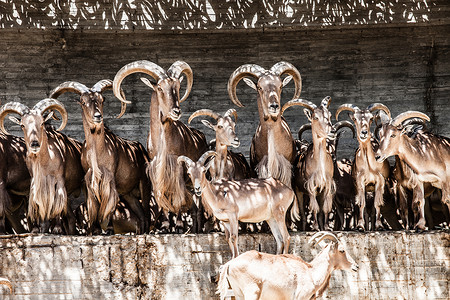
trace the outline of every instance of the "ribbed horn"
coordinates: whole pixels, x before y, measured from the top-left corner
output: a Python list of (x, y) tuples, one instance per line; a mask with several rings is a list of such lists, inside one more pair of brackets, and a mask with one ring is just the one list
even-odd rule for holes
[(182, 161), (183, 162), (188, 166), (189, 166), (194, 163), (189, 157), (185, 156), (180, 156), (177, 158), (177, 162), (179, 165)]
[(141, 61), (136, 61), (128, 64), (124, 66), (117, 72), (113, 81), (113, 92), (116, 97), (121, 101), (127, 103), (125, 104), (129, 104), (132, 102), (125, 100), (125, 95), (121, 93), (120, 85), (124, 78), (133, 73), (141, 72), (149, 75), (157, 81), (167, 78), (167, 75), (163, 68), (156, 64), (152, 62), (145, 60), (139, 60)]
[(341, 104), (343, 105), (339, 106), (337, 110), (335, 116), (337, 121), (339, 114), (343, 111), (349, 111), (353, 113), (360, 110), (356, 105), (352, 104)]
[(328, 108), (330, 104), (331, 100), (331, 97), (330, 96), (326, 96), (321, 102), (321, 106)]
[(182, 61), (176, 61), (171, 65), (167, 71), (167, 74), (171, 77), (175, 77), (173, 78), (179, 79), (182, 74), (186, 74), (185, 75), (187, 79), (187, 85), (185, 93), (181, 99), (180, 98), (180, 103), (186, 100), (192, 88), (193, 82), (193, 72), (191, 68), (186, 62)]
[(312, 130), (310, 129), (312, 128), (310, 123), (306, 123), (308, 124), (304, 124), (299, 128), (298, 133), (298, 139), (301, 140), (302, 138), (303, 131), (304, 132), (308, 130)]
[(321, 242), (321, 241), (326, 239), (331, 240), (337, 243), (339, 243), (339, 241), (338, 239), (333, 233), (325, 231), (322, 231), (317, 233), (309, 240), (309, 244), (313, 246), (311, 247), (314, 247)]
[(234, 109), (229, 109), (225, 114), (225, 116), (233, 116), (235, 120), (233, 121), (237, 122), (238, 114), (237, 116), (237, 111)]
[(284, 73), (285, 74), (291, 75), (294, 81), (295, 85), (295, 90), (294, 95), (292, 99), (295, 99), (300, 97), (302, 86), (302, 82), (300, 73), (296, 67), (290, 63), (283, 61), (276, 63), (270, 70), (273, 74), (281, 77)]
[(372, 113), (377, 110), (381, 110), (385, 112), (389, 118), (391, 118), (391, 114), (390, 111), (387, 106), (381, 103), (373, 103), (368, 106), (367, 109), (368, 110)]
[(196, 111), (189, 117), (188, 122), (189, 123), (195, 118), (202, 115), (208, 116), (214, 118), (216, 121), (219, 117), (220, 119), (220, 115), (209, 109), (201, 109)]
[(204, 153), (203, 154), (198, 160), (199, 163), (203, 165), (204, 165), (206, 161), (209, 157), (217, 155), (215, 151), (208, 151)]
[(113, 84), (112, 80), (106, 79), (104, 79), (99, 81), (91, 88), (92, 93), (93, 92), (102, 93), (106, 90), (112, 89), (113, 85)]
[(421, 112), (417, 111), (408, 111), (400, 114), (391, 121), (391, 124), (394, 126), (398, 126), (402, 124), (405, 120), (412, 118), (419, 118), (429, 122), (430, 120), (430, 118), (425, 114)]
[(283, 114), (285, 110), (293, 106), (300, 105), (298, 106), (302, 106), (312, 111), (313, 112), (317, 107), (315, 104), (307, 100), (301, 99), (294, 99), (289, 101), (282, 107), (281, 114)]
[(49, 98), (57, 98), (62, 94), (66, 92), (72, 92), (77, 94), (80, 95), (84, 93), (88, 93), (90, 91), (88, 87), (83, 84), (80, 83), (75, 81), (67, 81), (62, 83), (54, 89), (49, 93)]
[(247, 76), (251, 76), (257, 79), (267, 71), (260, 66), (255, 64), (246, 64), (237, 68), (232, 74), (229, 79), (227, 87), (228, 93), (231, 100), (234, 104), (240, 107), (244, 106), (238, 99), (236, 93), (236, 87), (240, 80)]
[(50, 98), (46, 98), (41, 100), (33, 107), (33, 109), (41, 114), (49, 110), (54, 110), (58, 111), (61, 115), (62, 119), (62, 122), (57, 131), (60, 131), (65, 128), (66, 125), (68, 120), (68, 115), (66, 110), (63, 104), (59, 101), (55, 99)]
[(342, 128), (345, 127), (347, 127), (351, 129), (353, 133), (353, 138), (355, 138), (356, 132), (353, 124), (350, 122), (346, 120), (342, 120), (344, 121), (340, 121), (334, 124), (333, 127), (335, 129), (336, 133)]
[(10, 113), (15, 113), (21, 116), (29, 112), (29, 108), (25, 105), (21, 103), (17, 102), (9, 102), (2, 106), (0, 110), (0, 130), (5, 134), (9, 134), (5, 128), (4, 125), (4, 118)]

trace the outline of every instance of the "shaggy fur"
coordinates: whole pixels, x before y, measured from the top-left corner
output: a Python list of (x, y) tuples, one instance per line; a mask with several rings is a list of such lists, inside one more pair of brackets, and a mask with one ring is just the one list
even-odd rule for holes
[(324, 172), (314, 172), (305, 183), (305, 187), (307, 191), (310, 196), (310, 206), (312, 211), (316, 213), (319, 212), (319, 205), (316, 198), (316, 194), (322, 192), (324, 201), (323, 205), (323, 209), (324, 213), (329, 213), (332, 208), (332, 201), (334, 196), (336, 192), (336, 186), (335, 182), (332, 178), (327, 180), (325, 176)]

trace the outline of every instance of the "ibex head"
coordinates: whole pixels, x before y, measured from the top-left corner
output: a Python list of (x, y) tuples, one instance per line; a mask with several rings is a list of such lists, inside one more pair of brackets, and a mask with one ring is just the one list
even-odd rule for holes
[(338, 119), (339, 114), (343, 111), (349, 111), (351, 112), (350, 116), (354, 123), (356, 128), (358, 141), (362, 143), (370, 142), (371, 136), (371, 132), (370, 127), (374, 118), (374, 112), (378, 110), (382, 110), (390, 117), (390, 112), (388, 108), (384, 105), (380, 103), (375, 103), (370, 105), (365, 109), (361, 110), (360, 108), (355, 105), (351, 104), (344, 104), (339, 107), (336, 112), (336, 119)]
[[(241, 66), (234, 71), (230, 77), (228, 83), (228, 93), (233, 103), (240, 107), (243, 107), (242, 103), (238, 100), (236, 93), (236, 87), (240, 80), (243, 79), (245, 83), (258, 92), (258, 105), (260, 112), (260, 116), (266, 121), (271, 120), (276, 121), (280, 117), (281, 101), (281, 92), (282, 88), (289, 83), (291, 79), (294, 79), (295, 87), (294, 98), (299, 98), (301, 91), (301, 77), (299, 71), (291, 64), (283, 61), (276, 63), (269, 71), (255, 64), (246, 64)], [(252, 77), (257, 80), (256, 84), (250, 79), (245, 77)], [(281, 80), (281, 76), (285, 74), (289, 75), (283, 80)]]
[[(150, 75), (156, 82), (156, 84), (145, 78), (141, 78), (142, 81), (154, 91), (163, 122), (169, 119), (177, 122), (181, 116), (180, 103), (186, 100), (191, 90), (193, 82), (193, 72), (189, 65), (185, 62), (181, 61), (177, 61), (172, 64), (167, 71), (167, 72), (158, 65), (152, 62), (144, 60), (129, 63), (120, 69), (115, 76), (113, 83), (113, 91), (115, 96), (123, 103), (131, 103), (126, 101), (124, 96), (120, 91), (120, 85), (124, 78), (133, 73), (140, 72)], [(181, 99), (179, 93), (183, 73), (187, 79), (187, 87), (185, 93)]]
[[(10, 102), (4, 105), (0, 110), (0, 128), (3, 133), (8, 134), (4, 126), (4, 119), (8, 114), (13, 113), (19, 114), (20, 118), (10, 117), (10, 120), (20, 125), (24, 133), (24, 137), (27, 148), (29, 152), (35, 154), (39, 153), (42, 145), (47, 138), (46, 133), (46, 121), (50, 119), (53, 115), (53, 111), (58, 111), (61, 115), (62, 119), (62, 123), (58, 129), (58, 131), (63, 129), (67, 123), (68, 117), (67, 112), (62, 103), (55, 99), (47, 98), (38, 102), (31, 110), (24, 104), (16, 102)], [(46, 115), (45, 113), (49, 111)]]
[(416, 119), (413, 121), (417, 122), (417, 119), (430, 122), (430, 118), (425, 114), (421, 112), (415, 111), (408, 111), (398, 115), (398, 116), (393, 119), (390, 119), (382, 124), (382, 128), (380, 131), (380, 138), (379, 145), (378, 149), (376, 153), (376, 160), (380, 162), (384, 161), (387, 157), (399, 154), (399, 147), (401, 143), (402, 135), (409, 135), (409, 128), (410, 122), (405, 122), (409, 119)]
[(209, 169), (211, 160), (207, 161), (209, 157), (216, 155), (216, 151), (207, 151), (199, 158), (197, 162), (192, 161), (191, 159), (185, 156), (179, 156), (177, 161), (180, 165), (183, 161), (185, 163), (187, 168), (187, 172), (194, 186), (194, 191), (197, 196), (201, 196), (202, 191), (202, 187), (207, 179), (205, 175), (207, 170)]
[(212, 129), (216, 132), (216, 142), (222, 143), (222, 145), (227, 146), (239, 147), (240, 143), (236, 135), (235, 130), (235, 126), (237, 118), (237, 112), (233, 109), (229, 109), (223, 116), (208, 109), (202, 109), (195, 112), (189, 117), (188, 122), (189, 124), (195, 117), (203, 115), (211, 117), (217, 121), (215, 125), (206, 120), (202, 120), (202, 123), (206, 126)]
[[(102, 94), (105, 90), (112, 89), (112, 81), (105, 79), (99, 81), (90, 89), (83, 84), (73, 81), (64, 82), (50, 92), (49, 97), (54, 99), (67, 92), (72, 92), (80, 95), (78, 102), (82, 108), (83, 114), (82, 113), (83, 119), (88, 126), (91, 132), (94, 132), (102, 126), (103, 126), (103, 116), (104, 98)], [(118, 118), (122, 116), (125, 112), (126, 105), (122, 103), (121, 111)]]

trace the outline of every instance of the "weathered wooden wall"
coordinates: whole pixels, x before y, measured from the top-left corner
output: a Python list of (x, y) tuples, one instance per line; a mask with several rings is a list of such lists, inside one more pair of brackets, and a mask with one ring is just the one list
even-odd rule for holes
[[(211, 279), (217, 274), (219, 266), (230, 259), (230, 252), (223, 234), (203, 235), (157, 235), (72, 237), (45, 235), (17, 237), (0, 236), (0, 277), (8, 277), (14, 285), (14, 292), (11, 296), (5, 287), (0, 286), (0, 298), (5, 300), (38, 299), (174, 299), (217, 299), (215, 282)], [(450, 233), (440, 231), (421, 234), (402, 232), (370, 233), (336, 233), (360, 267), (357, 273), (334, 271), (325, 299), (450, 299)], [(271, 253), (275, 253), (275, 243), (271, 234), (240, 235), (240, 252), (254, 249)], [(318, 253), (317, 249), (310, 249), (307, 242), (312, 233), (297, 233), (292, 235), (291, 252), (309, 261)]]

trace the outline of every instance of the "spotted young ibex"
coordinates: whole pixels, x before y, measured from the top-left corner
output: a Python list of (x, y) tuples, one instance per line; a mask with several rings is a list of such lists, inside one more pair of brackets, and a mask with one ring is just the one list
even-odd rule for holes
[[(337, 270), (351, 270), (357, 272), (358, 266), (354, 260), (347, 252), (344, 246), (335, 235), (329, 232), (318, 232), (311, 237), (309, 244), (313, 247), (320, 245), (322, 250), (309, 264), (297, 256), (288, 254), (278, 255), (257, 252), (253, 250), (242, 254), (221, 266), (218, 285), (218, 292), (221, 300), (225, 299), (229, 285), (237, 300), (257, 299), (261, 300), (284, 299), (314, 299), (321, 296), (328, 287), (332, 271)], [(324, 243), (326, 239), (330, 243)]]
[[(292, 168), (296, 155), (296, 146), (288, 125), (281, 114), (281, 94), (282, 88), (288, 84), (291, 79), (294, 79), (295, 87), (294, 98), (299, 98), (301, 91), (301, 77), (299, 72), (291, 63), (281, 61), (268, 70), (256, 64), (246, 64), (239, 67), (233, 72), (228, 81), (228, 93), (231, 101), (239, 107), (243, 107), (242, 103), (238, 100), (236, 93), (236, 87), (242, 78), (252, 88), (258, 92), (257, 101), (260, 121), (255, 134), (252, 139), (250, 151), (250, 166), (255, 169), (259, 178), (265, 178), (272, 177), (281, 181), (286, 185), (291, 186), (292, 174)], [(245, 77), (251, 77), (257, 80), (256, 84), (251, 80)], [(281, 76), (285, 74), (289, 75), (282, 81)]]
[[(63, 224), (66, 233), (75, 234), (75, 220), (71, 209), (68, 195), (81, 191), (82, 180), (84, 174), (81, 164), (81, 143), (59, 132), (67, 123), (68, 117), (67, 112), (62, 103), (54, 99), (47, 98), (40, 101), (30, 110), (26, 105), (16, 102), (10, 102), (1, 107), (0, 114), (0, 128), (4, 134), (8, 134), (4, 127), (4, 117), (12, 112), (18, 114), (20, 118), (13, 117), (9, 118), (22, 127), (27, 150), (26, 163), (31, 176), (31, 181), (28, 211), (28, 216), (33, 231), (47, 232), (51, 225), (53, 233), (63, 233)], [(45, 122), (53, 116), (53, 111), (58, 111), (63, 119), (59, 129), (55, 130)]]
[[(50, 92), (50, 97), (56, 98), (66, 92), (72, 92), (80, 95), (78, 102), (82, 109), (82, 116), (85, 141), (82, 148), (81, 157), (83, 168), (86, 172), (85, 179), (87, 190), (87, 208), (90, 234), (94, 229), (94, 224), (98, 226), (105, 231), (112, 215), (119, 202), (119, 194), (125, 200), (130, 208), (139, 219), (139, 227), (135, 229), (137, 233), (148, 232), (150, 219), (150, 209), (151, 185), (146, 172), (146, 165), (149, 160), (147, 152), (140, 142), (125, 140), (115, 134), (105, 125), (103, 116), (104, 98), (102, 94), (105, 90), (112, 88), (112, 81), (104, 79), (98, 82), (90, 89), (83, 84), (73, 81), (64, 82)], [(119, 117), (125, 113), (126, 104), (122, 104), (122, 108)]]
[[(186, 188), (185, 177), (185, 172), (182, 165), (177, 164), (177, 156), (184, 155), (196, 161), (207, 149), (207, 144), (204, 134), (195, 129), (188, 127), (179, 120), (181, 116), (180, 103), (186, 100), (191, 90), (193, 81), (193, 73), (187, 62), (179, 61), (174, 62), (166, 72), (161, 66), (149, 61), (143, 60), (130, 63), (121, 68), (115, 76), (113, 83), (114, 95), (123, 103), (128, 103), (121, 91), (120, 86), (122, 82), (128, 75), (139, 72), (149, 75), (158, 82), (154, 83), (143, 77), (142, 81), (153, 90), (150, 106), (150, 127), (147, 146), (151, 162), (148, 167), (148, 172), (152, 182), (155, 199), (159, 207), (163, 209), (166, 214), (170, 211), (178, 215), (192, 206), (192, 196)], [(187, 78), (187, 89), (180, 100), (180, 86), (183, 73)]]
[(193, 183), (195, 192), (201, 199), (205, 208), (224, 224), (226, 237), (234, 258), (239, 255), (238, 246), (238, 221), (255, 223), (265, 221), (268, 223), (276, 240), (277, 246), (277, 253), (288, 253), (290, 238), (286, 225), (285, 220), (286, 213), (295, 196), (293, 191), (279, 180), (272, 178), (264, 179), (220, 180), (216, 182), (206, 180), (206, 173), (211, 163), (205, 163), (209, 157), (215, 155), (215, 151), (208, 151), (202, 155), (199, 160), (195, 162), (185, 156), (181, 156), (177, 159), (179, 163), (183, 162), (187, 165), (188, 173)]
[(229, 180), (233, 179), (238, 180), (252, 177), (251, 176), (251, 170), (244, 156), (240, 153), (236, 153), (228, 150), (228, 146), (239, 147), (240, 143), (235, 132), (235, 126), (237, 118), (237, 113), (234, 109), (230, 109), (222, 116), (209, 109), (202, 109), (193, 113), (189, 118), (188, 123), (198, 116), (208, 116), (216, 120), (216, 124), (215, 125), (206, 120), (202, 120), (203, 124), (215, 131), (216, 135), (215, 142), (215, 150), (216, 154), (212, 159), (213, 161), (209, 169), (212, 180), (216, 181), (221, 179), (225, 179)]
[(441, 200), (447, 207), (450, 212), (450, 139), (420, 130), (413, 135), (409, 135), (407, 128), (404, 124), (404, 121), (411, 118), (419, 118), (425, 121), (430, 121), (429, 117), (425, 114), (417, 111), (407, 111), (384, 123), (380, 135), (380, 143), (376, 155), (377, 162), (385, 162), (387, 157), (396, 155), (410, 167), (414, 173), (413, 176), (415, 183), (413, 187), (414, 201), (417, 205), (419, 210), (419, 219), (415, 226), (416, 230), (425, 230), (424, 206), (425, 183), (429, 183), (436, 188), (442, 189), (442, 196)]

